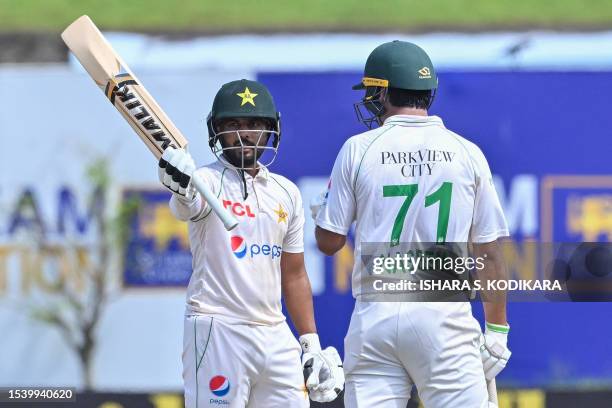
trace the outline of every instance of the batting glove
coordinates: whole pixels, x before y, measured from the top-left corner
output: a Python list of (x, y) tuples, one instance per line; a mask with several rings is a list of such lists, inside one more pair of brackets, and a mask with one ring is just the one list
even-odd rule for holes
[(322, 192), (316, 196), (311, 199), (310, 204), (311, 215), (314, 221), (315, 220), (316, 221), (319, 212), (322, 206), (326, 205), (328, 189)]
[(330, 402), (336, 399), (343, 389), (345, 380), (341, 358), (334, 347), (328, 347), (324, 350), (321, 350), (318, 334), (313, 333), (300, 336), (300, 342), (303, 351), (302, 360), (302, 365), (305, 383), (311, 400), (318, 402)]
[(192, 176), (195, 169), (195, 164), (193, 159), (189, 153), (182, 149), (176, 149), (169, 146), (164, 152), (159, 161), (158, 174), (160, 182), (173, 193), (191, 200), (195, 198), (196, 191), (191, 181)]
[(507, 346), (507, 342), (509, 326), (503, 325), (493, 324), (486, 322), (486, 328), (484, 334), (481, 338), (481, 342), (480, 351), (486, 380), (493, 380), (505, 367), (512, 353)]

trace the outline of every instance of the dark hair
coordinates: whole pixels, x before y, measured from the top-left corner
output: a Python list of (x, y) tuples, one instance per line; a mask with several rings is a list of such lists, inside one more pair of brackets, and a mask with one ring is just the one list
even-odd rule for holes
[(431, 104), (433, 99), (432, 90), (407, 90), (396, 88), (388, 88), (389, 103), (396, 107), (410, 107), (427, 110)]

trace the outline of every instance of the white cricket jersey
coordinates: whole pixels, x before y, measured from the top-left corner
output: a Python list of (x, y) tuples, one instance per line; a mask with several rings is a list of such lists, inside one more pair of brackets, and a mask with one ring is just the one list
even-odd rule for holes
[(198, 195), (194, 203), (187, 203), (173, 194), (169, 206), (176, 217), (189, 222), (190, 245), (193, 258), (193, 271), (187, 290), (187, 314), (215, 315), (228, 322), (271, 325), (284, 321), (281, 305), (281, 276), (280, 261), (282, 252), (303, 253), (303, 235), (304, 215), (301, 196), (297, 186), (286, 178), (261, 169), (255, 177), (245, 174), (248, 197), (243, 200), (243, 181), (238, 171), (218, 161), (196, 170), (197, 175), (205, 180), (224, 206), (237, 218), (239, 224), (233, 231), (227, 231), (219, 219)]
[[(387, 119), (381, 127), (352, 137), (346, 141), (338, 155), (333, 168), (326, 203), (320, 211), (316, 222), (319, 227), (345, 236), (356, 219), (355, 260), (361, 259), (359, 249), (363, 242), (375, 243), (450, 242), (490, 242), (508, 234), (507, 224), (493, 184), (491, 172), (482, 151), (474, 144), (445, 128), (441, 119), (435, 116), (419, 116), (397, 115)], [(361, 262), (356, 261), (353, 273), (353, 296), (358, 296)]]

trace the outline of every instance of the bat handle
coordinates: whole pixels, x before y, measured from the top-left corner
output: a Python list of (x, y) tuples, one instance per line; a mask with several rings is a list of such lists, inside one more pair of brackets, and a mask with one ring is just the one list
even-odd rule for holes
[(495, 378), (491, 380), (487, 380), (487, 389), (489, 397), (489, 405), (490, 407), (495, 406), (493, 407), (498, 407), (498, 404), (497, 391)]
[(238, 225), (238, 221), (223, 207), (217, 197), (213, 193), (208, 186), (198, 175), (194, 174), (192, 178), (192, 182), (196, 189), (211, 207), (215, 213), (223, 223), (227, 231), (234, 229)]

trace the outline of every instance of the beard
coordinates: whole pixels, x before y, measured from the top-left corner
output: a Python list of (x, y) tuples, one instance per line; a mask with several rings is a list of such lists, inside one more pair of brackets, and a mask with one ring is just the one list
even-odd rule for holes
[(264, 148), (257, 149), (257, 154), (255, 154), (255, 145), (248, 145), (243, 143), (243, 147), (239, 144), (232, 146), (228, 149), (229, 146), (223, 146), (224, 150), (223, 155), (229, 163), (238, 168), (249, 168), (253, 169), (257, 167), (257, 163), (259, 159), (263, 154), (265, 150)]

